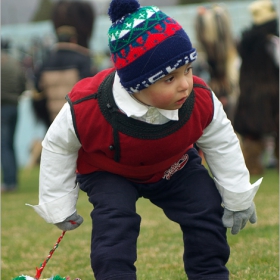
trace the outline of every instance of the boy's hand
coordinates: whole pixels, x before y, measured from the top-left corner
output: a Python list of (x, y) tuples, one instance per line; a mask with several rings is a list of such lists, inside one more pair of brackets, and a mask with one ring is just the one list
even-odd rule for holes
[(75, 211), (72, 215), (67, 218), (62, 222), (54, 224), (58, 227), (58, 228), (64, 231), (73, 230), (80, 226), (83, 222), (83, 218), (79, 215), (78, 216), (77, 211)]
[(244, 228), (248, 220), (253, 224), (257, 222), (257, 219), (255, 205), (253, 201), (251, 205), (248, 209), (241, 211), (231, 211), (225, 208), (224, 210), (224, 214), (222, 218), (223, 223), (226, 228), (231, 228), (231, 233), (235, 235), (236, 234), (242, 229)]

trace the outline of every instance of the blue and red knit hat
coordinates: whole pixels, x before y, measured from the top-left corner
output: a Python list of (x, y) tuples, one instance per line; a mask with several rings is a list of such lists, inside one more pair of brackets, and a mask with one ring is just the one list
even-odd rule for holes
[(108, 12), (113, 25), (108, 30), (109, 42), (109, 46), (111, 53), (111, 57), (116, 69), (123, 87), (130, 93), (137, 92), (148, 87), (160, 79), (176, 69), (195, 60), (197, 55), (196, 51), (192, 46), (190, 39), (179, 23), (154, 6), (150, 6), (140, 7), (138, 0), (112, 0)]

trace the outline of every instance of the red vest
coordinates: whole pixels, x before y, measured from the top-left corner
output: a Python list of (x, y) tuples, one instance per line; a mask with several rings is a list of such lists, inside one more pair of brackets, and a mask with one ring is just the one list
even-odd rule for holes
[(97, 171), (106, 171), (120, 175), (132, 180), (145, 183), (158, 181), (164, 176), (164, 172), (183, 157), (187, 151), (201, 136), (213, 117), (213, 102), (211, 92), (200, 78), (193, 76), (194, 84), (192, 93), (179, 111), (179, 121), (171, 121), (162, 125), (154, 125), (133, 119), (120, 112), (114, 101), (112, 90), (115, 69), (107, 69), (90, 78), (84, 79), (76, 84), (67, 97), (72, 113), (74, 128), (82, 146), (79, 151), (77, 162), (77, 173), (86, 174)]

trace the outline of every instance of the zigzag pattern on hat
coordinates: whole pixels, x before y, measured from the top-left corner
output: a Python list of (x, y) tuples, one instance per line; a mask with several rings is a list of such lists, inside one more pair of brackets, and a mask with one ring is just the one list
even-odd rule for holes
[[(133, 40), (139, 36), (144, 32), (149, 29), (156, 24), (161, 20), (167, 16), (162, 13), (160, 13), (158, 7), (151, 6), (146, 9), (140, 9), (133, 14), (130, 14), (130, 16), (124, 17), (113, 24), (108, 33), (110, 46), (114, 49), (118, 50), (118, 46), (113, 45), (119, 42), (117, 41), (123, 42), (123, 44), (126, 44)], [(128, 34), (127, 38), (122, 38)]]
[(116, 52), (112, 51), (112, 58), (116, 68), (120, 69), (131, 63), (135, 60), (140, 57), (148, 51), (156, 46), (161, 42), (165, 40), (170, 36), (174, 35), (177, 31), (181, 29), (181, 26), (176, 23), (172, 18), (168, 18), (164, 15), (165, 18), (159, 22), (157, 21), (153, 24), (152, 28), (146, 28), (141, 29), (141, 34), (139, 34), (133, 38), (129, 37), (131, 38), (124, 39), (124, 46), (122, 45)]

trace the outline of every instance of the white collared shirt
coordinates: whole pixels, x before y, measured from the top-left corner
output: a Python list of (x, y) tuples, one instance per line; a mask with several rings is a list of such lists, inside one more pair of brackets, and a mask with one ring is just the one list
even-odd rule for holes
[[(67, 102), (63, 107), (50, 127), (42, 143), (43, 148), (41, 157), (39, 185), (39, 205), (33, 206), (34, 210), (49, 223), (57, 223), (63, 221), (75, 212), (78, 197), (79, 187), (75, 185), (76, 173), (76, 162), (81, 145), (75, 133), (70, 107)], [(250, 183), (250, 178), (249, 173), (246, 167), (238, 139), (224, 111), (221, 103), (217, 98), (213, 92), (214, 113), (212, 121), (204, 131), (202, 136), (198, 139), (197, 144), (203, 152), (208, 165), (214, 178), (216, 186), (220, 193), (224, 204), (227, 209), (234, 211), (240, 211), (249, 208), (254, 197), (261, 183), (262, 179), (253, 184)], [(124, 92), (116, 77), (113, 87), (113, 93), (116, 103), (123, 112), (132, 117), (155, 124), (162, 124), (169, 120), (174, 120), (178, 119), (178, 111), (161, 110), (156, 108), (146, 106), (133, 99), (128, 93)], [(150, 118), (154, 118), (153, 122)]]
[(119, 109), (123, 112), (129, 117), (137, 119), (148, 123), (155, 124), (163, 124), (171, 120), (177, 121), (179, 119), (178, 114), (178, 109), (174, 110), (166, 110), (153, 107), (146, 105), (142, 103), (136, 99), (124, 89), (120, 82), (119, 76), (116, 73), (113, 86), (113, 95), (116, 103)]

